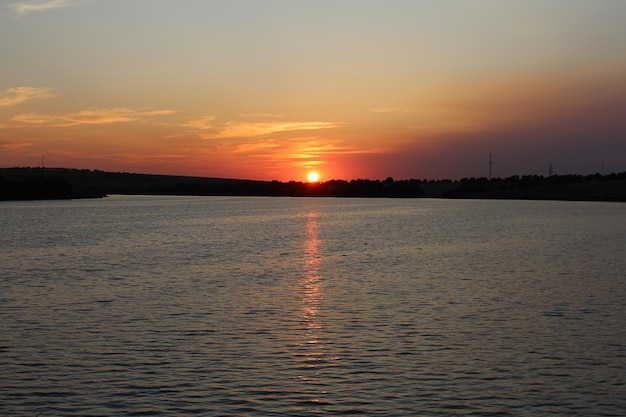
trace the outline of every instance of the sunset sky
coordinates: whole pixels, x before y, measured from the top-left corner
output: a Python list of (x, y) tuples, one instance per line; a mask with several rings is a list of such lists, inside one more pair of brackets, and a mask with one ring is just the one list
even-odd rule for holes
[(493, 153), (493, 176), (536, 174), (547, 175), (550, 162), (557, 174), (584, 174), (626, 171), (626, 1), (620, 0), (191, 0), (0, 0), (0, 167), (40, 166), (45, 155), (45, 166), (118, 171), (284, 181), (306, 181), (308, 171), (317, 170), (321, 179), (428, 179), (488, 176), (489, 153)]

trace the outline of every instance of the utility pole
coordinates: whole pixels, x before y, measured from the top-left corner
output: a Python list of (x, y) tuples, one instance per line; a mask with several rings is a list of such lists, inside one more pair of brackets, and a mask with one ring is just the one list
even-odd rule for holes
[(549, 177), (553, 176), (554, 173), (552, 164), (553, 163), (549, 162), (548, 175)]
[(489, 180), (491, 180), (492, 176), (492, 165), (493, 167), (492, 153), (489, 153)]

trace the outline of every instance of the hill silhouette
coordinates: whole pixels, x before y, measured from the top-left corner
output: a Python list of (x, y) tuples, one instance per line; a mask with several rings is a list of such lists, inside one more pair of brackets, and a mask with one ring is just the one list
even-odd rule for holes
[(465, 178), (459, 181), (445, 180), (395, 180), (390, 177), (382, 181), (362, 179), (348, 181), (338, 180), (316, 183), (265, 181), (179, 176), (141, 174), (57, 168), (1, 168), (0, 173), (0, 200), (72, 199), (77, 198), (99, 198), (111, 194), (150, 195), (245, 196), (284, 196), (303, 197), (310, 196), (343, 197), (451, 198), (502, 199), (580, 200), (595, 201), (615, 201), (626, 202), (626, 172), (606, 175), (556, 175), (547, 177), (532, 175), (490, 179), (484, 178)]

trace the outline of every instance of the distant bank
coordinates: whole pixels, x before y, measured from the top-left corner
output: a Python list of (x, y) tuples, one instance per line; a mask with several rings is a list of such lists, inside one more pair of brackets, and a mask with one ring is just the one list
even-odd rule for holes
[(382, 180), (334, 180), (318, 183), (262, 181), (196, 177), (140, 174), (57, 168), (0, 168), (0, 200), (29, 200), (99, 198), (110, 194), (155, 195), (240, 196), (286, 196), (303, 197), (312, 196), (345, 197), (450, 198), (568, 200), (626, 202), (626, 172), (603, 175), (558, 175), (546, 177), (533, 175), (489, 179), (485, 178), (466, 178), (458, 181), (444, 180), (396, 180), (389, 178)]

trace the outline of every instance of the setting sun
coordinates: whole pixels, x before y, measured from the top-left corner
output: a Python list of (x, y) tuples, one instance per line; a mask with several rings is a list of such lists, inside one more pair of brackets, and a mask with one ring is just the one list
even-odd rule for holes
[(317, 172), (313, 171), (311, 172), (309, 172), (307, 177), (310, 183), (311, 182), (317, 182), (319, 179), (319, 175)]

